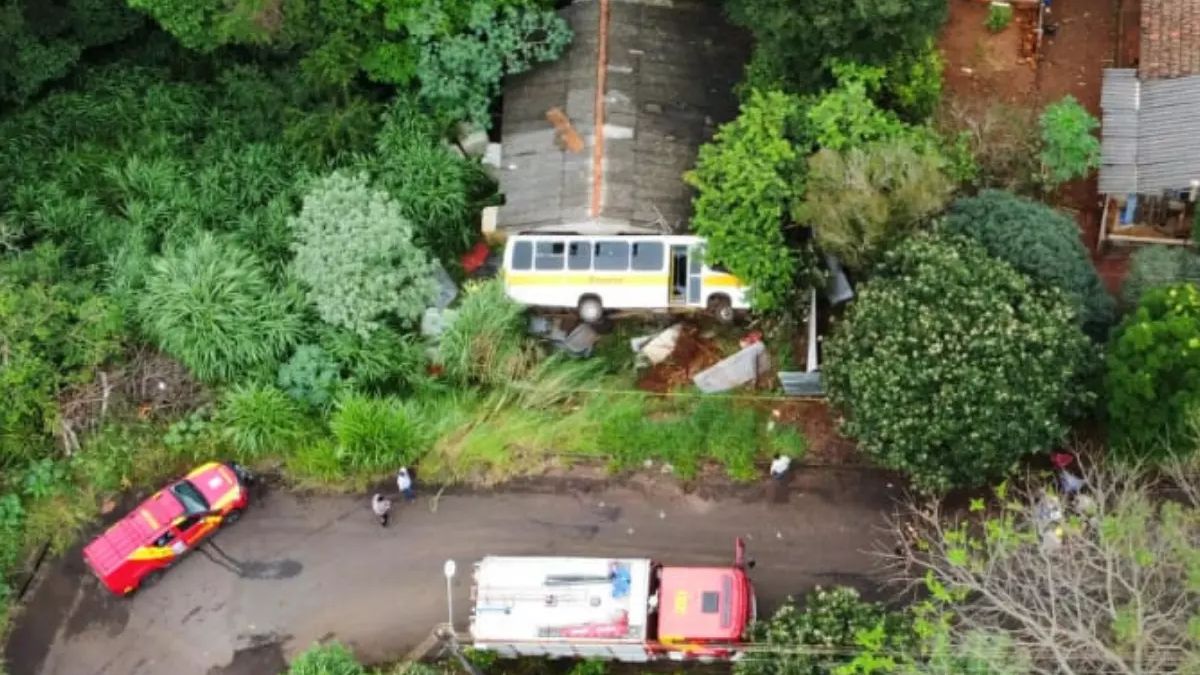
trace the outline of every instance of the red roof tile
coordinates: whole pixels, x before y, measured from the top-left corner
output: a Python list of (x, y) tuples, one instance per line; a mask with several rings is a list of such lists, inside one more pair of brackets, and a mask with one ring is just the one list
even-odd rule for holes
[(1141, 15), (1141, 36), (1139, 64), (1139, 74), (1142, 79), (1169, 78), (1200, 74), (1200, 0), (1142, 0)]

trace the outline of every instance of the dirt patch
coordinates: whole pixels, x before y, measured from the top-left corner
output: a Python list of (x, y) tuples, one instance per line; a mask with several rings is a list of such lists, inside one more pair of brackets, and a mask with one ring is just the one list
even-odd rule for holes
[(701, 333), (698, 328), (686, 323), (682, 328), (674, 350), (666, 360), (643, 371), (639, 376), (636, 383), (638, 389), (655, 393), (665, 393), (680, 387), (690, 386), (693, 376), (719, 362), (725, 355), (715, 340)]
[(945, 60), (945, 89), (950, 96), (961, 100), (978, 99), (1008, 103), (1020, 103), (1026, 101), (1036, 82), (1036, 64), (1021, 55), (1023, 40), (1036, 20), (1036, 13), (1015, 11), (1013, 23), (1002, 32), (993, 34), (984, 25), (988, 12), (989, 3), (976, 0), (951, 0), (948, 20), (939, 39), (939, 47)]
[(861, 465), (867, 463), (853, 442), (840, 434), (834, 413), (824, 401), (790, 401), (772, 407), (779, 411), (778, 420), (780, 424), (796, 428), (804, 435), (808, 442), (808, 451), (802, 460), (805, 465), (819, 466), (836, 465)]

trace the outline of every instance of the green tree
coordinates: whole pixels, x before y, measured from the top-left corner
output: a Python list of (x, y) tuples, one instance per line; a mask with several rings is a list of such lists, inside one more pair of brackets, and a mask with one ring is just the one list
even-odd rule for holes
[(294, 273), (308, 286), (308, 296), (323, 321), (367, 336), (390, 319), (408, 325), (417, 320), (436, 295), (433, 264), (426, 253), (413, 242), (412, 227), (402, 215), (400, 206), (383, 192), (369, 187), (366, 176), (335, 172), (317, 182), (305, 196), (300, 214), (288, 221), (296, 235)]
[(1195, 621), (1200, 612), (1200, 547), (1200, 479), (1194, 463), (1172, 465), (1167, 474), (1148, 475), (1127, 467), (1086, 465), (1074, 468), (1086, 481), (1085, 498), (1060, 502), (1060, 519), (1047, 521), (1047, 501), (1056, 498), (1043, 475), (996, 489), (994, 498), (976, 499), (969, 515), (960, 509), (932, 510), (928, 502), (907, 504), (892, 533), (903, 543), (893, 561), (894, 583), (924, 588), (935, 609), (945, 609), (946, 621), (923, 616), (925, 633), (940, 633), (948, 638), (950, 657), (935, 652), (900, 672), (984, 675), (1015, 673), (1125, 673), (1192, 672), (1200, 663)]
[(1144, 294), (1153, 288), (1186, 282), (1200, 285), (1200, 255), (1185, 247), (1167, 246), (1146, 246), (1136, 250), (1131, 258), (1129, 271), (1122, 284), (1121, 295), (1123, 305), (1128, 308), (1136, 308)]
[(735, 120), (721, 127), (711, 143), (701, 147), (695, 169), (685, 175), (685, 180), (699, 191), (694, 203), (693, 229), (707, 239), (706, 255), (711, 263), (721, 264), (753, 287), (752, 302), (760, 310), (778, 310), (787, 306), (800, 289), (797, 280), (811, 275), (815, 267), (811, 250), (804, 247), (790, 248), (786, 228), (791, 227), (790, 214), (802, 197), (803, 163), (808, 147), (796, 145), (796, 138), (803, 138), (803, 104), (798, 98), (777, 92), (753, 92)]
[(273, 372), (285, 352), (298, 341), (302, 324), (291, 294), (274, 287), (259, 262), (249, 253), (237, 246), (209, 234), (203, 234), (184, 244), (170, 246), (152, 262), (137, 310), (142, 328), (160, 347), (180, 360), (201, 379), (213, 381), (236, 381), (255, 369), (267, 367)]
[(967, 236), (978, 242), (994, 257), (1005, 262), (1043, 286), (1062, 290), (1072, 302), (1085, 332), (1100, 340), (1105, 339), (1114, 317), (1114, 301), (1100, 279), (1086, 249), (1080, 240), (1078, 227), (1072, 219), (1048, 206), (1001, 191), (987, 190), (976, 196), (960, 198), (953, 203), (943, 225), (945, 232)]
[(1083, 178), (1100, 165), (1100, 140), (1092, 133), (1100, 124), (1073, 96), (1069, 95), (1046, 107), (1039, 119), (1042, 144), (1041, 157), (1045, 182), (1052, 187), (1077, 178)]
[(803, 203), (797, 210), (798, 221), (812, 224), (818, 246), (824, 251), (835, 255), (850, 268), (860, 270), (867, 268), (887, 245), (941, 211), (954, 188), (944, 172), (945, 161), (939, 154), (919, 151), (907, 140), (871, 143), (844, 151), (822, 150), (809, 158), (807, 187)]
[(42, 0), (35, 2), (20, 0), (2, 0), (0, 4), (0, 103), (24, 103), (47, 84), (68, 74), (77, 63), (85, 49), (118, 41), (132, 34), (141, 25), (141, 18), (127, 8), (121, 0)]
[(726, 11), (734, 22), (750, 30), (755, 39), (755, 49), (746, 79), (758, 88), (777, 88), (796, 93), (811, 92), (827, 80), (826, 62), (830, 58), (877, 64), (884, 64), (899, 54), (917, 53), (936, 34), (947, 14), (946, 0), (873, 0), (868, 2), (839, 0), (725, 0)]
[(982, 247), (967, 240), (917, 234), (886, 253), (856, 301), (827, 342), (824, 375), (830, 399), (847, 417), (843, 428), (883, 465), (907, 472), (919, 487), (932, 490), (979, 485), (1010, 470), (1022, 457), (1042, 451), (1061, 441), (1068, 429), (1068, 419), (1092, 398), (1082, 383), (1094, 352), (1077, 325), (1070, 305), (1058, 290), (1037, 288), (1009, 266), (990, 257)]
[(1136, 310), (1122, 321), (1108, 354), (1106, 383), (1112, 450), (1122, 456), (1135, 459), (1160, 456), (1172, 452), (1190, 452), (1195, 449), (1200, 425), (1200, 289), (1195, 284), (1185, 283), (1151, 289), (1143, 295)]
[(421, 98), (451, 119), (469, 121), (485, 127), (491, 126), (489, 110), (492, 100), (498, 95), (503, 77), (526, 71), (536, 63), (554, 60), (571, 40), (571, 32), (565, 21), (554, 13), (529, 11), (510, 6), (497, 7), (489, 3), (475, 2), (464, 32), (439, 40), (426, 41), (421, 48), (418, 70)]

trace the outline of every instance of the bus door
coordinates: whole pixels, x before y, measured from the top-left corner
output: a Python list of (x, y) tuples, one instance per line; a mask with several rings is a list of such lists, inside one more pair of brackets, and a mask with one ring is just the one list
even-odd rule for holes
[(689, 247), (685, 245), (671, 245), (670, 250), (670, 270), (669, 281), (670, 285), (669, 304), (673, 306), (686, 304), (688, 300), (688, 265)]
[(688, 250), (687, 301), (687, 305), (700, 306), (702, 302), (702, 294), (703, 246), (693, 245)]

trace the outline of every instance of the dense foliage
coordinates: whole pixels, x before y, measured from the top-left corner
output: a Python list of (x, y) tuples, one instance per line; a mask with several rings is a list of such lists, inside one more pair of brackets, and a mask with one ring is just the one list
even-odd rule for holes
[(1200, 432), (1200, 287), (1186, 283), (1152, 289), (1143, 295), (1136, 310), (1122, 322), (1108, 355), (1106, 383), (1110, 429), (1114, 452), (1130, 458), (1158, 457), (1171, 452), (1190, 452), (1195, 449), (1197, 436)]
[(1039, 289), (1008, 265), (991, 258), (981, 246), (965, 240), (916, 234), (887, 253), (826, 345), (825, 380), (831, 401), (846, 414), (845, 430), (882, 464), (908, 472), (922, 488), (938, 490), (958, 485), (978, 485), (1011, 469), (1020, 458), (1050, 448), (1064, 437), (1071, 414), (1090, 398), (1080, 379), (1094, 355), (1067, 301), (1057, 290)]
[(777, 88), (799, 93), (810, 91), (827, 80), (828, 72), (825, 67), (829, 59), (853, 60), (867, 63), (882, 64), (898, 55), (918, 52), (939, 29), (946, 15), (947, 7), (945, 0), (877, 0), (870, 2), (848, 2), (844, 0), (725, 0), (726, 9), (733, 21), (749, 29), (755, 39), (755, 49), (746, 79), (756, 88)]
[(138, 309), (140, 324), (147, 334), (166, 351), (179, 359), (201, 378), (216, 381), (229, 381), (243, 376), (249, 371), (265, 367), (272, 373), (288, 348), (299, 340), (301, 320), (292, 300), (272, 284), (266, 272), (251, 254), (210, 234), (204, 234), (184, 245), (173, 245), (152, 261)]
[(1131, 257), (1129, 270), (1122, 284), (1121, 297), (1124, 307), (1136, 308), (1144, 294), (1153, 288), (1186, 282), (1200, 285), (1200, 255), (1186, 247), (1168, 246), (1146, 246), (1136, 250)]
[(1047, 184), (1054, 186), (1073, 179), (1085, 177), (1100, 164), (1100, 140), (1092, 133), (1099, 125), (1099, 121), (1093, 116), (1073, 97), (1069, 95), (1059, 101), (1047, 106), (1039, 119), (1042, 143), (1041, 158)]
[(823, 150), (810, 157), (808, 164), (808, 182), (804, 200), (798, 211), (801, 220), (812, 224), (820, 249), (837, 256), (849, 269), (860, 270), (868, 268), (885, 247), (904, 234), (914, 229), (943, 208), (954, 187), (944, 173), (945, 160), (937, 153), (919, 151), (906, 141), (881, 141), (843, 151)]
[(66, 75), (75, 67), (86, 49), (118, 42), (136, 32), (143, 22), (139, 15), (128, 8), (122, 0), (44, 0), (40, 2), (26, 2), (22, 0), (4, 0), (0, 5), (0, 105), (25, 102), (49, 83)]
[[(910, 632), (907, 617), (900, 613), (889, 611), (878, 603), (864, 601), (853, 588), (836, 587), (831, 589), (818, 589), (807, 595), (800, 606), (790, 599), (767, 620), (754, 623), (751, 633), (754, 644), (768, 648), (736, 663), (733, 672), (737, 675), (804, 675), (836, 672), (854, 662), (861, 667), (868, 667), (868, 651), (894, 654), (908, 647)], [(883, 657), (887, 660), (871, 661), (870, 666), (896, 665), (896, 657)], [(871, 650), (863, 649), (864, 641), (872, 641)], [(856, 658), (861, 650), (865, 657)]]
[(1114, 301), (1100, 279), (1086, 249), (1080, 240), (1078, 227), (1072, 219), (1048, 206), (999, 191), (990, 190), (973, 197), (960, 198), (953, 203), (943, 225), (945, 232), (970, 237), (979, 243), (994, 257), (1005, 262), (1043, 286), (1062, 290), (1071, 301), (1086, 332), (1100, 340), (1105, 339), (1114, 314)]
[(348, 0), (290, 0), (285, 3), (227, 2), (222, 0), (128, 0), (130, 5), (144, 11), (188, 48), (208, 53), (226, 45), (250, 45), (275, 53), (298, 53), (303, 71), (317, 83), (346, 89), (362, 75), (377, 83), (416, 87), (422, 98), (450, 122), (465, 119), (487, 125), (489, 105), (505, 75), (521, 72), (535, 63), (556, 58), (570, 39), (570, 29), (540, 0), (430, 0), (422, 3), (403, 0), (373, 0), (365, 3)]
[(755, 92), (742, 107), (737, 119), (721, 127), (712, 143), (701, 147), (695, 170), (687, 174), (687, 181), (699, 191), (694, 204), (693, 230), (707, 238), (706, 255), (711, 263), (721, 264), (753, 286), (753, 304), (761, 310), (780, 309), (791, 299), (803, 269), (800, 259), (807, 251), (791, 251), (788, 246), (790, 215), (801, 193), (805, 148), (796, 146), (797, 128), (802, 122), (802, 104), (797, 98), (777, 92)]
[(383, 191), (371, 188), (365, 176), (335, 173), (318, 181), (305, 196), (299, 215), (289, 219), (289, 225), (296, 233), (294, 272), (307, 286), (307, 295), (323, 321), (366, 336), (390, 320), (412, 325), (436, 296), (434, 267), (425, 251), (414, 244), (411, 224), (402, 216), (400, 207)]

